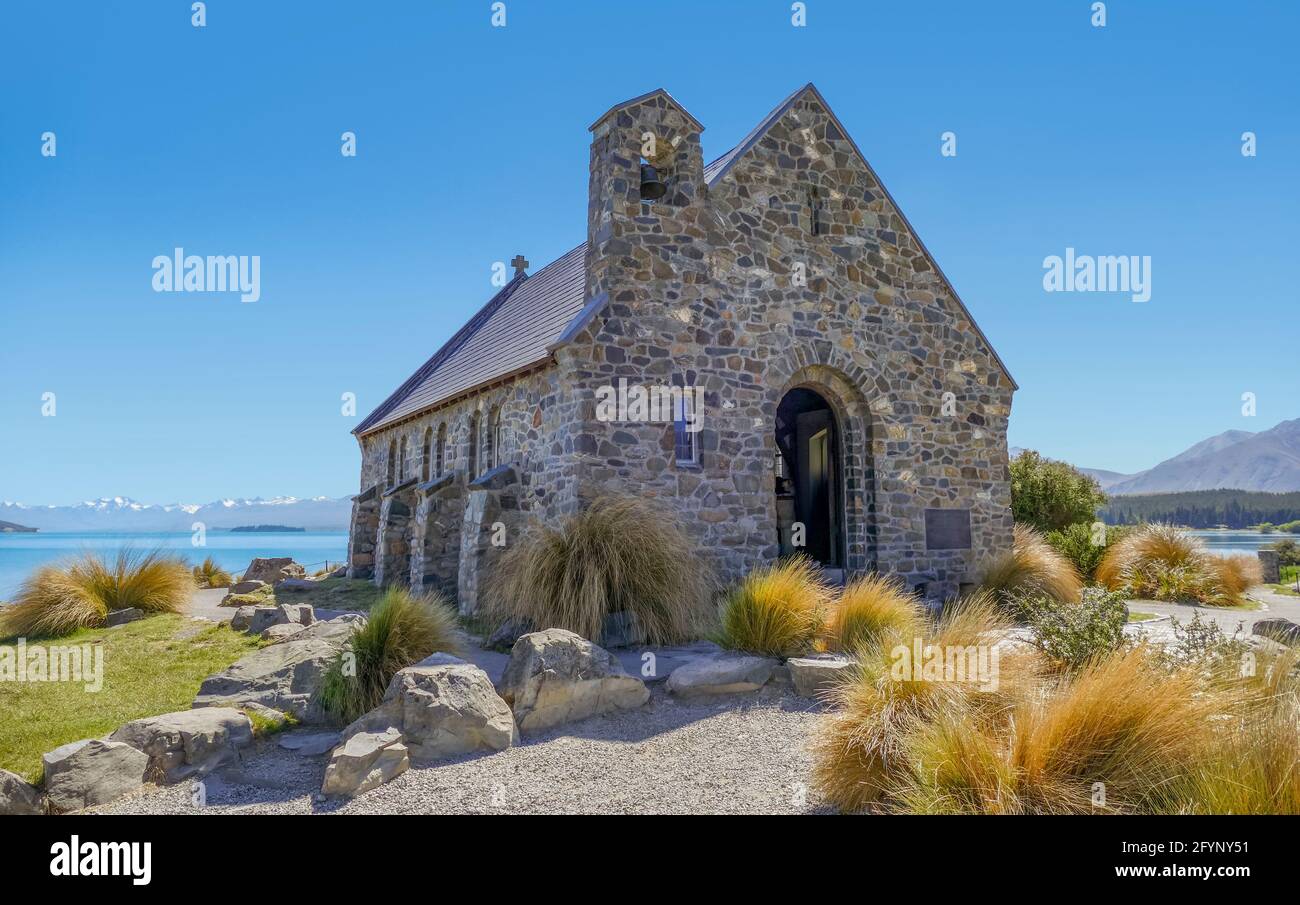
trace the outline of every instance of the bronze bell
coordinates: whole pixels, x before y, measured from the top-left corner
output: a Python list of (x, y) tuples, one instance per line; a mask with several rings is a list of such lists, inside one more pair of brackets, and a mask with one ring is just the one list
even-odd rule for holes
[(648, 163), (640, 163), (641, 178), (640, 187), (640, 196), (643, 201), (655, 201), (664, 197), (667, 191), (667, 187), (660, 179), (654, 166)]

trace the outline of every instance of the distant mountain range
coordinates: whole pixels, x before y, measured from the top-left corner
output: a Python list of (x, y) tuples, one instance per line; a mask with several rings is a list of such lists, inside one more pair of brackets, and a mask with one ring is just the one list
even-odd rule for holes
[(1300, 419), (1292, 419), (1260, 432), (1230, 430), (1201, 441), (1175, 456), (1141, 472), (1130, 474), (1078, 466), (1080, 470), (1096, 478), (1104, 491), (1111, 496), (1221, 489), (1234, 489), (1258, 492), (1300, 492)]
[(314, 530), (346, 530), (350, 521), (351, 497), (331, 498), (323, 496), (309, 499), (289, 497), (220, 500), (204, 504), (145, 504), (123, 497), (104, 498), (65, 506), (39, 506), (5, 501), (0, 504), (0, 519), (48, 532), (190, 532), (195, 522), (202, 522), (208, 530), (223, 530), (252, 525), (271, 524)]

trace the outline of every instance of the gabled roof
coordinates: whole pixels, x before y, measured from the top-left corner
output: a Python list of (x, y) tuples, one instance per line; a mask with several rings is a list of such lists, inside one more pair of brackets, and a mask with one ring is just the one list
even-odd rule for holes
[[(352, 431), (358, 436), (393, 424), (506, 377), (531, 370), (550, 362), (553, 350), (580, 331), (608, 301), (604, 295), (585, 300), (585, 242), (530, 276), (516, 276), (437, 352)], [(740, 143), (705, 167), (704, 176), (709, 186), (717, 183), (805, 93), (812, 93), (872, 176), (963, 313), (1014, 387), (1019, 387), (928, 249), (846, 130), (811, 82), (781, 101)], [(616, 105), (598, 119), (597, 124), (613, 111), (661, 93), (685, 112), (662, 88)]]
[(530, 276), (516, 276), (473, 317), (446, 344), (352, 431), (359, 435), (395, 423), (446, 400), (503, 377), (529, 370), (549, 360), (549, 346), (583, 306), (585, 242)]

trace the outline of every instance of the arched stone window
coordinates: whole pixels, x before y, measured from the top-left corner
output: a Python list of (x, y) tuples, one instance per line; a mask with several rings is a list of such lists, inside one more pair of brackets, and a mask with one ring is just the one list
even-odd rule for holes
[(421, 459), (422, 481), (427, 483), (431, 477), (431, 461), (433, 432), (432, 427), (427, 427), (424, 433)]
[(396, 485), (396, 475), (397, 453), (396, 440), (395, 438), (390, 441), (386, 465), (387, 471), (387, 475), (386, 486), (391, 487)]
[(401, 447), (399, 465), (398, 483), (405, 481), (407, 476), (408, 454), (408, 439), (404, 436), (401, 442)]
[(468, 476), (469, 480), (475, 479), (478, 475), (479, 460), (478, 455), (479, 445), (480, 415), (476, 410), (471, 417), (469, 428), (469, 437)]
[(444, 474), (445, 453), (447, 430), (446, 421), (439, 425), (437, 437), (435, 467), (435, 475), (440, 477)]

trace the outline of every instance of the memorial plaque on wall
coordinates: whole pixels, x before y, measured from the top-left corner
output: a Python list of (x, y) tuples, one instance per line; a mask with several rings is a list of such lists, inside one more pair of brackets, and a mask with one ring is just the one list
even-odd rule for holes
[(970, 513), (970, 509), (925, 509), (926, 549), (931, 550), (954, 549), (971, 549), (972, 543)]

